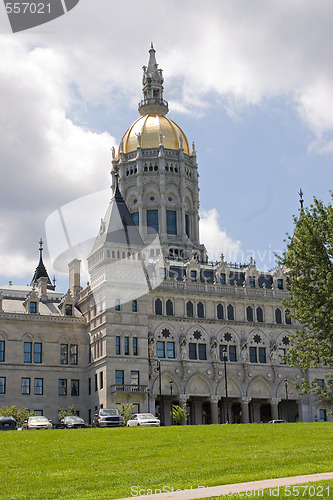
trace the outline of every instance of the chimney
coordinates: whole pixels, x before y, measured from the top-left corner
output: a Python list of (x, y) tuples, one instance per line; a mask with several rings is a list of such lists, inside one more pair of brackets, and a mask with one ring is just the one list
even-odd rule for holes
[(48, 277), (40, 277), (37, 281), (38, 292), (38, 296), (41, 301), (44, 302), (48, 299), (47, 292)]
[(74, 298), (76, 303), (78, 300), (79, 294), (81, 290), (80, 279), (80, 268), (81, 260), (77, 259), (72, 260), (68, 265), (69, 269), (69, 289), (73, 298)]

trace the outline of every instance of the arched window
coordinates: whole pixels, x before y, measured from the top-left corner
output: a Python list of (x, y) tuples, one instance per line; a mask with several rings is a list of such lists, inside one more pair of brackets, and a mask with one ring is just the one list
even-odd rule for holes
[(174, 312), (173, 314), (173, 303), (169, 298), (166, 303), (166, 315), (171, 316), (173, 316)]
[(217, 318), (222, 320), (224, 319), (224, 315), (223, 306), (222, 304), (218, 304), (217, 307)]
[(227, 307), (227, 316), (228, 320), (234, 320), (234, 308), (230, 303)]
[(162, 301), (160, 299), (156, 299), (155, 302), (155, 314), (158, 315), (162, 315)]
[(275, 311), (275, 321), (277, 324), (281, 324), (282, 322), (282, 317), (281, 310), (278, 308), (276, 308)]
[(186, 309), (187, 317), (193, 317), (193, 303), (190, 301), (188, 301), (186, 305)]
[(252, 322), (253, 322), (253, 308), (250, 306), (249, 305), (246, 309), (246, 311), (247, 321)]
[(204, 318), (204, 306), (202, 302), (198, 302), (197, 307), (197, 314), (198, 318)]
[(287, 309), (286, 308), (285, 315), (285, 323), (290, 325), (291, 323), (290, 311)]
[(257, 321), (257, 322), (262, 323), (263, 321), (263, 309), (261, 307), (257, 307), (256, 311)]

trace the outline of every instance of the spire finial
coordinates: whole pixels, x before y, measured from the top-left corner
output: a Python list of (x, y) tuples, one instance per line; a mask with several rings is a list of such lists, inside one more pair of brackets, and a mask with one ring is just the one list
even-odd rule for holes
[(155, 50), (154, 49), (153, 42), (151, 40), (151, 49)]
[(303, 204), (304, 202), (303, 197), (303, 193), (301, 188), (300, 187), (299, 193), (298, 193), (300, 197), (299, 202), (300, 202), (301, 210), (302, 212), (303, 210)]

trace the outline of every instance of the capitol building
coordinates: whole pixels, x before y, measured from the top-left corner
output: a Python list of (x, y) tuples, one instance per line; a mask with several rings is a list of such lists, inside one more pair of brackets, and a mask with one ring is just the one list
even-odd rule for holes
[(118, 150), (112, 150), (112, 186), (111, 201), (101, 216), (100, 227), (86, 252), (90, 281), (83, 289), (81, 276), (82, 260), (74, 255), (68, 260), (69, 290), (65, 293), (56, 290), (43, 263), (43, 243), (40, 241), (40, 259), (29, 286), (19, 286), (11, 283), (0, 287), (0, 407), (14, 405), (28, 408), (57, 422), (58, 409), (74, 406), (80, 416), (91, 423), (97, 409), (114, 407), (123, 403), (134, 403), (133, 412), (151, 412), (159, 416), (165, 425), (172, 425), (171, 404), (187, 405), (188, 424), (257, 423), (280, 419), (292, 422), (332, 420), (330, 402), (313, 394), (301, 396), (295, 387), (303, 378), (323, 385), (326, 371), (319, 369), (304, 371), (290, 367), (284, 360), (290, 345), (290, 336), (298, 328), (282, 301), (288, 297), (286, 273), (279, 265), (271, 272), (260, 271), (253, 260), (241, 265), (227, 263), (222, 253), (218, 262), (209, 261), (205, 245), (200, 241), (198, 167), (195, 145), (188, 140), (184, 131), (168, 117), (169, 109), (164, 96), (164, 77), (156, 62), (156, 53), (151, 45), (148, 66), (143, 66), (142, 99), (138, 106), (139, 116), (123, 135)]

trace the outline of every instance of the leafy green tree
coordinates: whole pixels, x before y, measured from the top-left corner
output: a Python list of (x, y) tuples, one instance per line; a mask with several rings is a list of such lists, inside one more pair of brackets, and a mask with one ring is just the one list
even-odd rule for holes
[(59, 421), (66, 416), (73, 416), (77, 415), (77, 412), (74, 407), (74, 404), (67, 409), (63, 408), (59, 408), (58, 411), (58, 417)]
[(178, 405), (172, 405), (172, 408), (171, 415), (174, 421), (177, 425), (184, 425), (186, 421), (187, 417), (187, 414), (186, 405), (185, 405), (182, 407)]
[(319, 388), (316, 382), (308, 383), (304, 378), (301, 388), (303, 392), (315, 391), (323, 397), (332, 397), (332, 375), (331, 371), (333, 367), (333, 208), (330, 202), (326, 207), (321, 200), (314, 199), (313, 204), (308, 208), (302, 209), (298, 218), (294, 217), (295, 230), (293, 235), (288, 237), (287, 248), (280, 261), (286, 267), (289, 283), (290, 300), (284, 301), (285, 306), (292, 312), (291, 316), (297, 320), (301, 325), (296, 334), (291, 336), (292, 346), (289, 352), (288, 361), (292, 366), (300, 367), (304, 370), (321, 366), (327, 366), (327, 373), (324, 387)]
[(31, 411), (26, 408), (20, 408), (15, 405), (11, 405), (13, 406), (8, 407), (10, 406), (0, 408), (0, 415), (5, 416), (12, 416), (17, 421), (19, 425), (22, 425), (25, 420), (29, 417), (35, 415), (35, 413)]
[(134, 404), (132, 403), (121, 403), (121, 412), (122, 414), (126, 425), (132, 414), (132, 410), (134, 406)]

